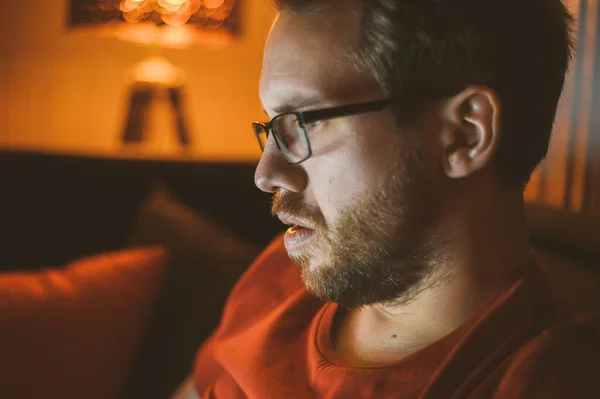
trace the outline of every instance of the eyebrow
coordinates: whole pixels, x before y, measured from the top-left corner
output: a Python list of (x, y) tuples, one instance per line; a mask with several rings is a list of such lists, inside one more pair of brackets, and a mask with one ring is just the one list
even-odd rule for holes
[[(273, 109), (274, 114), (276, 115), (293, 112), (297, 112), (302, 109), (315, 105), (321, 102), (323, 100), (318, 96), (312, 96), (308, 97), (299, 95), (299, 96), (289, 98), (281, 104)], [(263, 107), (263, 113), (268, 114), (267, 112)]]

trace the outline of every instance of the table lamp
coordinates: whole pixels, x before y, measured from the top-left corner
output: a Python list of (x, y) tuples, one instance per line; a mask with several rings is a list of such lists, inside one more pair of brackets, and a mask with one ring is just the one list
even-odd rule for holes
[(239, 0), (71, 0), (70, 18), (69, 23), (72, 28), (91, 29), (97, 34), (153, 47), (155, 54), (143, 60), (133, 68), (130, 77), (130, 92), (126, 119), (123, 123), (121, 140), (125, 148), (154, 154), (169, 153), (175, 146), (175, 151), (189, 149), (194, 142), (185, 113), (185, 100), (184, 91), (186, 76), (182, 69), (173, 64), (160, 53), (163, 48), (185, 49), (194, 43), (205, 43), (213, 45), (227, 44), (239, 35)]

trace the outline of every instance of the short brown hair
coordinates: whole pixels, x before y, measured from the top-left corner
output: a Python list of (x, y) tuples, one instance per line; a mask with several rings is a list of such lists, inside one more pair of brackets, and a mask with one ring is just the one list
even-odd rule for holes
[(453, 96), (471, 85), (484, 85), (495, 91), (503, 105), (503, 132), (499, 149), (495, 159), (495, 168), (504, 181), (510, 184), (525, 185), (536, 166), (546, 154), (557, 107), (573, 48), (572, 34), (573, 20), (561, 0), (347, 0), (343, 2), (320, 0), (276, 0), (277, 5), (282, 9), (299, 12), (321, 12), (323, 8), (346, 7), (358, 7), (362, 9), (362, 29), (361, 44), (355, 55), (360, 65), (374, 77), (388, 96), (419, 95), (428, 98)]

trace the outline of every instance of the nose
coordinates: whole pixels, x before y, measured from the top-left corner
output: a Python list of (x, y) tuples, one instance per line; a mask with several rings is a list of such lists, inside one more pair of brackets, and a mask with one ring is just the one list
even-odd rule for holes
[(274, 193), (283, 190), (299, 193), (305, 190), (307, 185), (308, 179), (304, 169), (299, 165), (293, 165), (288, 163), (278, 149), (273, 137), (270, 136), (255, 172), (255, 185), (262, 191), (269, 193)]

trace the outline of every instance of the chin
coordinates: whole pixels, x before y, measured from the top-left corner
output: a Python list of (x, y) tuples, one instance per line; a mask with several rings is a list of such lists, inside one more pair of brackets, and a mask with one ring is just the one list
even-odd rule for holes
[(288, 251), (288, 255), (291, 260), (295, 263), (301, 266), (303, 270), (311, 272), (318, 269), (323, 262), (312, 254), (307, 251)]
[(301, 266), (304, 270), (312, 273), (316, 273), (320, 269), (328, 263), (328, 252), (323, 248), (322, 241), (316, 238), (311, 242), (310, 246), (306, 246), (301, 249), (287, 249), (288, 257), (295, 263)]

